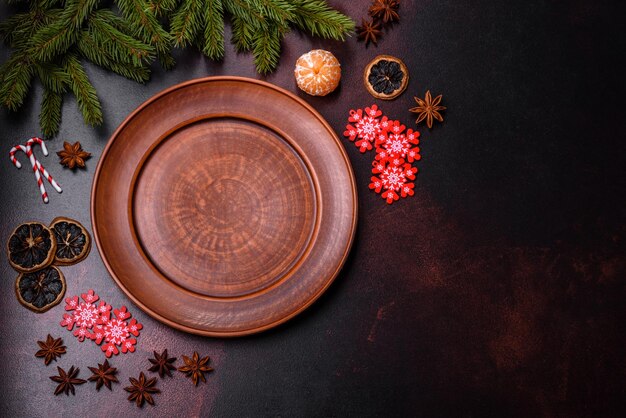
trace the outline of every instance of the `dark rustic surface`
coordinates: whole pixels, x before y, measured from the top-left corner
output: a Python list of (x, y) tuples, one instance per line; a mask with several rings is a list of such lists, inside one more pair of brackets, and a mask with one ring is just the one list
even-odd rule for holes
[[(325, 98), (312, 98), (300, 93), (341, 135), (349, 108), (375, 103), (361, 83), (361, 69), (375, 54), (386, 53), (403, 58), (412, 74), (408, 91), (393, 102), (377, 102), (387, 114), (411, 124), (412, 95), (423, 95), (426, 89), (444, 94), (445, 123), (429, 131), (422, 129), (422, 155), (415, 196), (389, 206), (367, 188), (371, 155), (362, 156), (352, 144), (345, 143), (357, 176), (360, 205), (360, 222), (353, 251), (343, 271), (325, 295), (307, 311), (281, 327), (253, 337), (225, 340), (189, 336), (157, 323), (131, 304), (109, 277), (95, 248), (85, 262), (63, 269), (68, 281), (68, 296), (92, 288), (113, 305), (126, 304), (145, 326), (136, 352), (111, 359), (122, 382), (148, 368), (150, 351), (166, 349), (178, 357), (196, 350), (211, 357), (214, 370), (207, 383), (195, 388), (181, 375), (157, 383), (164, 393), (155, 395), (156, 406), (140, 411), (127, 401), (121, 385), (96, 393), (92, 384), (79, 385), (75, 396), (53, 397), (55, 368), (34, 357), (36, 342), (49, 332), (64, 339), (69, 351), (56, 363), (67, 369), (73, 363), (81, 368), (80, 378), (105, 357), (93, 343), (80, 343), (59, 325), (62, 307), (37, 316), (19, 305), (13, 294), (14, 274), (3, 255), (0, 264), (1, 405), (4, 416), (134, 415), (173, 416), (517, 416), (623, 416), (626, 378), (624, 286), (626, 275), (626, 156), (623, 71), (617, 63), (626, 47), (619, 2), (559, 1), (402, 1), (402, 22), (391, 29), (377, 47), (366, 48), (352, 37), (346, 44), (323, 42), (292, 32), (286, 41), (279, 70), (266, 80), (297, 92), (291, 73), (297, 56), (316, 46), (332, 50), (343, 64), (344, 76), (340, 90)], [(62, 139), (78, 140), (94, 155), (84, 172), (63, 171), (52, 155), (43, 161), (64, 188), (62, 196), (51, 190), (51, 203), (43, 206), (29, 169), (15, 170), (6, 154), (13, 143), (38, 133), (39, 86), (19, 114), (0, 113), (1, 241), (22, 221), (37, 219), (47, 222), (60, 215), (76, 218), (89, 227), (89, 194), (94, 168), (110, 134), (130, 111), (161, 89), (192, 78), (217, 74), (255, 76), (251, 55), (237, 55), (230, 46), (223, 63), (212, 63), (195, 52), (180, 52), (175, 71), (155, 71), (152, 81), (143, 87), (91, 66), (87, 72), (100, 92), (107, 124), (96, 130), (84, 126), (71, 99), (66, 100), (60, 136), (48, 144), (52, 151), (61, 148)], [(364, 15), (368, 1), (333, 2), (358, 20)], [(7, 16), (7, 6), (1, 5), (0, 16)]]

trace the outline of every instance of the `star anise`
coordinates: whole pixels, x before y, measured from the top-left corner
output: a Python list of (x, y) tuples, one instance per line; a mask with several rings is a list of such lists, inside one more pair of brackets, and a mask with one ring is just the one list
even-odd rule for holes
[(75, 396), (75, 390), (74, 385), (84, 384), (86, 380), (76, 378), (80, 369), (72, 366), (67, 372), (61, 368), (57, 366), (58, 372), (58, 376), (50, 376), (50, 379), (58, 383), (58, 385), (53, 394), (58, 395), (64, 392), (68, 397), (70, 392)]
[(167, 349), (165, 349), (160, 355), (154, 350), (154, 359), (148, 359), (152, 365), (148, 370), (152, 372), (157, 372), (162, 379), (166, 374), (172, 378), (171, 370), (176, 370), (176, 367), (172, 365), (177, 359), (173, 357), (169, 359)]
[(367, 21), (363, 19), (361, 26), (357, 26), (357, 39), (365, 41), (366, 47), (371, 42), (376, 45), (378, 40), (382, 35), (380, 28), (380, 24), (376, 22), (372, 21)]
[(433, 118), (440, 122), (443, 122), (443, 118), (439, 111), (447, 108), (439, 105), (443, 95), (439, 95), (433, 100), (430, 91), (426, 91), (425, 99), (414, 97), (418, 105), (419, 106), (409, 109), (410, 112), (417, 113), (418, 117), (415, 124), (418, 124), (426, 119), (427, 128), (432, 128), (433, 122)]
[(126, 387), (123, 389), (131, 394), (127, 397), (129, 401), (134, 401), (138, 407), (142, 407), (145, 401), (150, 405), (154, 405), (154, 400), (151, 394), (156, 393), (160, 393), (159, 389), (155, 387), (157, 381), (156, 377), (147, 380), (143, 372), (141, 372), (138, 379), (132, 378), (128, 378), (132, 386)]
[(184, 361), (185, 365), (178, 368), (178, 371), (185, 373), (187, 377), (191, 377), (193, 384), (197, 386), (199, 380), (206, 381), (204, 374), (214, 370), (207, 365), (210, 359), (208, 356), (200, 359), (198, 353), (194, 351), (192, 358), (190, 358), (184, 355), (182, 356)]
[(368, 12), (371, 17), (386, 24), (391, 23), (400, 19), (398, 11), (400, 5), (398, 0), (374, 0), (373, 4), (369, 8)]
[(37, 343), (41, 349), (35, 353), (35, 357), (44, 357), (45, 366), (47, 365), (53, 360), (55, 360), (62, 355), (66, 353), (66, 348), (63, 344), (63, 340), (61, 338), (55, 339), (48, 333), (46, 341), (37, 341)]
[(98, 363), (98, 367), (88, 367), (93, 374), (93, 375), (88, 378), (89, 381), (96, 381), (96, 390), (100, 391), (100, 388), (104, 385), (110, 390), (112, 390), (111, 384), (114, 382), (119, 383), (115, 375), (117, 373), (117, 369), (109, 365), (108, 360), (104, 360), (106, 361), (102, 364)]
[(71, 169), (74, 169), (78, 167), (83, 168), (85, 167), (85, 160), (89, 159), (91, 155), (90, 153), (83, 150), (80, 142), (75, 142), (73, 145), (64, 140), (63, 150), (57, 152), (57, 154), (61, 159), (60, 164), (65, 166)]

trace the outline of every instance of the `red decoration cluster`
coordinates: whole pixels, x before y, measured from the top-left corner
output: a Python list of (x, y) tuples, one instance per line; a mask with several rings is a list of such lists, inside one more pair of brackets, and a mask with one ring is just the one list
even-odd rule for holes
[(63, 319), (59, 324), (71, 331), (73, 329), (73, 334), (81, 342), (87, 338), (99, 345), (104, 341), (101, 347), (107, 358), (120, 353), (120, 349), (122, 353), (135, 352), (136, 339), (131, 337), (137, 337), (143, 326), (134, 319), (128, 321), (131, 315), (125, 306), (113, 310), (113, 316), (111, 316), (112, 306), (101, 300), (96, 306), (99, 297), (92, 289), (86, 293), (81, 295), (82, 303), (77, 296), (66, 298), (65, 311), (73, 311), (69, 314), (64, 312)]
[(362, 154), (375, 148), (376, 154), (373, 164), (371, 182), (368, 187), (381, 195), (388, 204), (414, 194), (414, 178), (419, 170), (410, 163), (421, 159), (419, 146), (419, 132), (408, 129), (398, 120), (391, 120), (381, 112), (375, 104), (364, 109), (351, 110), (344, 135), (357, 146)]

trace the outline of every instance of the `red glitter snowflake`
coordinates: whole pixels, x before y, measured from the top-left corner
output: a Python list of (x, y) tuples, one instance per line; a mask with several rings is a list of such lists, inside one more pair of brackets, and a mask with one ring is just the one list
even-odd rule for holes
[(381, 197), (385, 199), (389, 205), (401, 197), (413, 196), (414, 183), (407, 180), (414, 180), (417, 172), (417, 168), (413, 167), (409, 163), (405, 163), (403, 159), (374, 161), (372, 172), (374, 174), (378, 174), (378, 177), (372, 176), (369, 188), (380, 194), (382, 190)]
[(380, 134), (386, 131), (389, 127), (389, 122), (386, 116), (379, 119), (382, 115), (382, 111), (378, 109), (377, 104), (370, 107), (366, 107), (364, 112), (363, 109), (351, 110), (348, 120), (351, 124), (346, 125), (346, 130), (343, 135), (348, 137), (351, 142), (352, 140), (362, 153), (372, 149), (372, 144)]
[(121, 348), (121, 353), (131, 352), (135, 352), (136, 339), (130, 336), (137, 337), (143, 326), (134, 319), (127, 322), (131, 315), (123, 305), (119, 310), (115, 309), (113, 318), (102, 318), (89, 336), (97, 344), (101, 344), (103, 340), (106, 343), (100, 347), (107, 357), (119, 354)]
[(100, 347), (107, 357), (118, 353), (134, 352), (137, 340), (130, 337), (137, 337), (143, 326), (134, 319), (127, 321), (131, 316), (126, 307), (113, 310), (113, 318), (111, 312), (112, 307), (102, 300), (96, 306), (99, 296), (90, 289), (87, 293), (81, 294), (82, 303), (77, 296), (70, 297), (66, 299), (65, 311), (74, 311), (70, 314), (65, 313), (60, 325), (70, 330), (74, 329), (73, 333), (81, 342), (86, 338), (92, 340), (99, 346), (104, 340), (105, 344)]

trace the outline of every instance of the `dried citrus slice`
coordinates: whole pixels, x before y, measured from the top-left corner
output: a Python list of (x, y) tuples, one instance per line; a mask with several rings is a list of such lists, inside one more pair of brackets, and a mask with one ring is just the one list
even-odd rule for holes
[(49, 228), (54, 232), (57, 245), (55, 256), (55, 265), (69, 265), (77, 263), (87, 256), (91, 247), (91, 240), (89, 234), (82, 224), (75, 220), (63, 217), (59, 217), (54, 219)]
[(390, 100), (395, 98), (401, 94), (406, 88), (408, 84), (409, 76), (408, 70), (405, 64), (399, 59), (395, 57), (387, 55), (379, 55), (366, 66), (364, 72), (364, 82), (368, 92), (377, 98), (385, 100)]
[(317, 49), (304, 54), (297, 60), (294, 73), (298, 87), (305, 92), (314, 96), (324, 96), (330, 93), (336, 89), (339, 83), (341, 76), (341, 69), (340, 64), (336, 57), (330, 52), (325, 50)]
[(8, 241), (7, 248), (9, 261), (12, 267), (21, 272), (30, 272), (38, 270), (47, 266), (53, 262), (56, 249), (56, 241), (53, 233), (48, 227), (38, 222), (30, 222), (19, 225), (13, 232)]
[(16, 280), (15, 288), (17, 297), (20, 303), (26, 307), (38, 313), (44, 312), (59, 303), (62, 299), (66, 290), (66, 284), (64, 276), (58, 268), (54, 266), (50, 266), (34, 272), (26, 273), (21, 273)]

